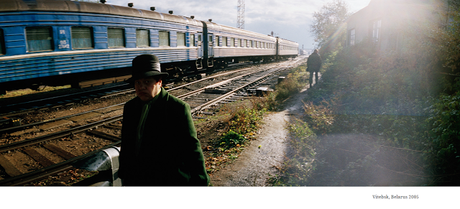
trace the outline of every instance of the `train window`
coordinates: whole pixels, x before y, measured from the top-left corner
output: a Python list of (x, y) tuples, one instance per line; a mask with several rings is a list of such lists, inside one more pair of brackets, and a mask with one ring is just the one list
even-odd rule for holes
[(230, 45), (233, 46), (231, 47), (236, 46), (235, 39), (233, 38), (230, 39)]
[(219, 46), (223, 46), (221, 44), (221, 37), (220, 36), (216, 36), (217, 44), (215, 45)]
[(123, 39), (125, 38), (124, 33), (124, 29), (114, 28), (108, 28), (108, 47), (111, 48), (117, 48), (124, 47), (125, 40)]
[(185, 33), (178, 32), (177, 35), (177, 44), (178, 48), (180, 46), (186, 46)]
[(51, 51), (53, 50), (52, 37), (52, 32), (51, 27), (28, 27), (26, 28), (27, 50), (30, 52), (47, 51)]
[(222, 40), (222, 46), (227, 46), (227, 37), (223, 37)]
[(139, 47), (149, 47), (150, 45), (150, 43), (149, 30), (143, 29), (137, 29), (136, 32), (136, 46)]
[(158, 45), (163, 46), (170, 46), (170, 39), (169, 32), (165, 31), (160, 31), (159, 34), (159, 38), (160, 44)]
[(208, 38), (209, 46), (213, 47), (211, 46), (215, 46), (214, 45), (213, 41), (214, 43), (213, 36), (211, 35), (209, 35), (209, 40)]
[(191, 46), (195, 46), (195, 35), (194, 34), (190, 34), (190, 41), (191, 45), (190, 43)]
[(4, 45), (4, 39), (3, 30), (0, 29), (0, 54), (5, 54)]
[(93, 48), (93, 46), (92, 31), (90, 27), (73, 27), (71, 28), (72, 48), (75, 49), (84, 49)]
[(239, 40), (239, 45), (240, 47), (244, 47), (244, 43), (242, 42), (245, 40), (241, 39), (237, 39)]

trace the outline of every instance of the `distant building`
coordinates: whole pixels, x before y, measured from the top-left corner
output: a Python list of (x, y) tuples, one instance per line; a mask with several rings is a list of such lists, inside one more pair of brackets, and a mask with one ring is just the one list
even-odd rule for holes
[(427, 20), (440, 22), (445, 21), (445, 17), (441, 16), (441, 11), (447, 9), (447, 0), (371, 0), (368, 6), (364, 8), (352, 15), (347, 20), (347, 35), (346, 46), (351, 46), (356, 44), (365, 40), (376, 43), (376, 47), (382, 51), (393, 50), (400, 50), (403, 45), (406, 38), (403, 31), (412, 24), (426, 22)]

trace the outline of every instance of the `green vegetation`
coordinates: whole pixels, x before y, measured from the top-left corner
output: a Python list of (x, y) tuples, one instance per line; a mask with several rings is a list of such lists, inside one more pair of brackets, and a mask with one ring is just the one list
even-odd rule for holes
[(308, 77), (308, 72), (305, 71), (306, 67), (306, 66), (305, 62), (304, 64), (292, 69), (291, 70), (282, 82), (281, 82), (276, 86), (276, 90), (272, 95), (268, 95), (269, 98), (273, 98), (276, 101), (282, 101), (299, 92), (301, 91), (303, 87), (305, 87)]
[(315, 185), (349, 186), (354, 185), (401, 185), (405, 186), (420, 185), (460, 185), (460, 146), (459, 139), (460, 125), (458, 124), (460, 107), (460, 52), (457, 48), (460, 44), (460, 14), (457, 9), (451, 9), (454, 13), (449, 14), (449, 24), (443, 27), (423, 23), (419, 25), (414, 24), (406, 27), (402, 33), (411, 39), (407, 40), (400, 51), (379, 52), (372, 42), (363, 42), (344, 49), (339, 43), (326, 51), (324, 58), (322, 82), (310, 89), (304, 107), (305, 115), (289, 126), (293, 137), (291, 144), (293, 151), (279, 175), (271, 179), (272, 184), (286, 186)]

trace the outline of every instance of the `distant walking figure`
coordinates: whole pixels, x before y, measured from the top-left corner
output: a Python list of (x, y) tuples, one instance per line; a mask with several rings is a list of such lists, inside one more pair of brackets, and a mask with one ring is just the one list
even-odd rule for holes
[(315, 74), (315, 83), (319, 82), (318, 81), (318, 73), (321, 67), (322, 63), (321, 57), (316, 48), (314, 51), (309, 57), (307, 61), (307, 71), (310, 72), (309, 83), (310, 81), (310, 87), (312, 87), (313, 79), (313, 74)]

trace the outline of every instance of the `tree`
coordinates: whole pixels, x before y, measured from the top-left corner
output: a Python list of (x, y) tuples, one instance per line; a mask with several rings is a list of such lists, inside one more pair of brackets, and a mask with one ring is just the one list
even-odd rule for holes
[(346, 26), (345, 21), (350, 15), (347, 8), (347, 4), (342, 0), (334, 0), (334, 1), (323, 6), (319, 12), (315, 12), (313, 15), (314, 20), (310, 31), (315, 35), (315, 40), (318, 44), (318, 48), (326, 46), (334, 46), (338, 43), (342, 43), (346, 38)]

